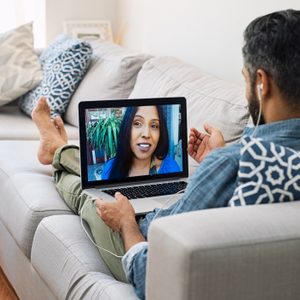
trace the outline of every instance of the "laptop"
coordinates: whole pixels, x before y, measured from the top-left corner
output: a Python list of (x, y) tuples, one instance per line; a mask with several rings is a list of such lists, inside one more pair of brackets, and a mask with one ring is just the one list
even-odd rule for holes
[(115, 201), (114, 194), (118, 191), (129, 198), (137, 215), (144, 214), (158, 208), (166, 208), (179, 199), (187, 184), (188, 172), (186, 99), (182, 97), (170, 97), (166, 98), (155, 98), (84, 101), (79, 103), (80, 158), (81, 168), (81, 183), (83, 192), (95, 198), (101, 198), (107, 201)]

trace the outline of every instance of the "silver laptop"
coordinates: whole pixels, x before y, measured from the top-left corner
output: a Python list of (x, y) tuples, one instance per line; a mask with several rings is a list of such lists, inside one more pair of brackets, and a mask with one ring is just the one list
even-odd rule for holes
[(127, 99), (105, 101), (101, 100), (79, 102), (79, 109), (81, 182), (84, 192), (95, 198), (99, 197), (107, 201), (115, 201), (114, 194), (118, 191), (128, 197), (134, 207), (136, 214), (143, 214), (158, 208), (166, 208), (180, 198), (187, 184), (188, 171), (187, 134), (186, 99), (182, 97), (173, 98)]

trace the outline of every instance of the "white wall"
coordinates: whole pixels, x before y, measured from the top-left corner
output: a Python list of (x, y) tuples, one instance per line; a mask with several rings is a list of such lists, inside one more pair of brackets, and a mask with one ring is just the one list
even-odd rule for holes
[(291, 8), (300, 9), (300, 0), (294, 0), (255, 0), (249, 1), (231, 0), (134, 0), (118, 0), (118, 25), (119, 31), (122, 35), (120, 40), (124, 46), (136, 50), (144, 51), (156, 55), (169, 55), (174, 56), (199, 67), (203, 70), (231, 81), (242, 83), (241, 73), (242, 63), (241, 49), (243, 41), (242, 37), (243, 31), (251, 20), (261, 15), (277, 10)]
[(47, 38), (46, 42), (48, 43), (55, 38), (58, 33), (63, 31), (63, 26), (62, 24), (64, 20), (110, 20), (112, 24), (113, 29), (115, 29), (116, 5), (116, 0), (46, 0), (46, 34)]
[(37, 37), (36, 44), (37, 47), (46, 47), (59, 33), (63, 32), (63, 22), (66, 20), (110, 20), (112, 25), (113, 33), (116, 33), (116, 15), (117, 0), (29, 0), (31, 1), (35, 1), (35, 14), (34, 19), (35, 23), (34, 25)]

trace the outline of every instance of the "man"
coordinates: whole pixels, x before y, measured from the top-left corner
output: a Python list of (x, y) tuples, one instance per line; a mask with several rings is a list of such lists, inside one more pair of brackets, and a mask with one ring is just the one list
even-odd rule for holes
[[(134, 287), (137, 294), (140, 298), (145, 298), (145, 274), (147, 258), (147, 234), (149, 226), (155, 218), (209, 208), (227, 206), (237, 185), (237, 174), (239, 163), (241, 144), (236, 144), (225, 148), (222, 135), (218, 130), (207, 125), (205, 129), (209, 134), (202, 134), (194, 129), (191, 131), (188, 151), (190, 155), (200, 163), (197, 171), (190, 180), (189, 184), (181, 200), (166, 209), (149, 213), (137, 222), (133, 208), (127, 198), (119, 193), (115, 194), (116, 202), (108, 203), (100, 199), (92, 201), (81, 190), (79, 176), (78, 149), (74, 146), (67, 146), (67, 138), (62, 121), (58, 116), (53, 122), (50, 118), (50, 110), (44, 98), (42, 98), (33, 112), (32, 117), (40, 131), (41, 141), (38, 156), (41, 163), (54, 165), (55, 171), (55, 183), (60, 194), (74, 212), (79, 213), (89, 225), (94, 238), (102, 257), (116, 278), (123, 281), (129, 281)], [(255, 132), (255, 136), (274, 143), (300, 151), (300, 27), (300, 11), (288, 10), (270, 14), (256, 19), (249, 24), (244, 33), (245, 44), (243, 48), (244, 67), (242, 72), (246, 83), (246, 97), (249, 103), (249, 108), (254, 124), (258, 125)], [(253, 134), (253, 129), (245, 129), (245, 135)]]

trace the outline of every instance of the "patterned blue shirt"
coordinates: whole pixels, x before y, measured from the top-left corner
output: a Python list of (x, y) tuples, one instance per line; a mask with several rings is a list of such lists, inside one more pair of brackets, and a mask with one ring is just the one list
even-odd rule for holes
[[(241, 144), (238, 143), (227, 147), (217, 149), (211, 152), (202, 162), (195, 173), (190, 179), (189, 183), (183, 197), (169, 208), (161, 210), (156, 210), (147, 214), (140, 222), (140, 230), (147, 240), (149, 226), (155, 218), (210, 208), (225, 207), (231, 198), (237, 185), (237, 173), (239, 168), (239, 164)], [(255, 137), (300, 151), (300, 118), (277, 122), (259, 126), (256, 131)], [(125, 255), (122, 260), (124, 270), (130, 283), (133, 285), (138, 298), (145, 299), (145, 284), (147, 257), (148, 246), (147, 242), (142, 242), (132, 247)], [(254, 128), (246, 128), (243, 135), (251, 135)]]

